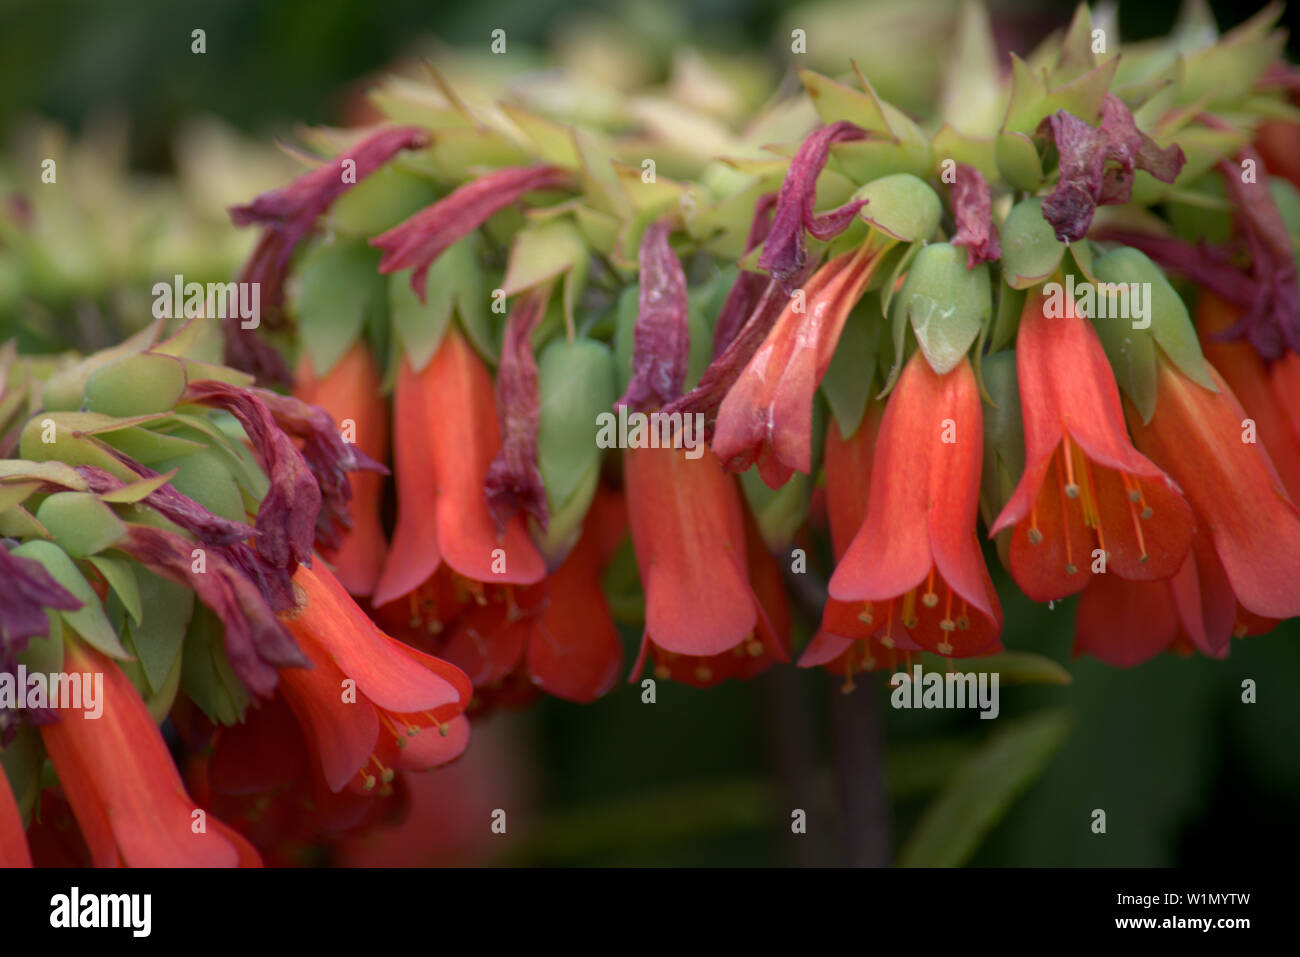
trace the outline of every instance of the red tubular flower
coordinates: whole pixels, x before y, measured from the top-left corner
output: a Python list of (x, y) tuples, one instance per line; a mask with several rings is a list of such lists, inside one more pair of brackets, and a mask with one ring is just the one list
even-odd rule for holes
[(1188, 558), (1173, 578), (1152, 582), (1130, 582), (1113, 575), (1095, 576), (1081, 596), (1075, 627), (1075, 655), (1087, 653), (1116, 667), (1132, 667), (1167, 649), (1189, 652), (1196, 649), (1211, 657), (1225, 658), (1235, 625), (1236, 601), (1206, 533), (1198, 531)]
[[(920, 649), (897, 620), (888, 632), (860, 602), (843, 602), (827, 597), (820, 628), (799, 659), (799, 667), (825, 666), (829, 672), (846, 675), (845, 690), (853, 690), (852, 676), (855, 671), (870, 671), (881, 667), (895, 671), (900, 650), (906, 658), (911, 651)], [(848, 439), (843, 438), (835, 420), (828, 423), (824, 453), (826, 509), (828, 513), (834, 561), (838, 564), (865, 521), (875, 451), (884, 409), (882, 403), (870, 402), (857, 429)]]
[(975, 534), (983, 440), (979, 392), (968, 359), (943, 376), (934, 372), (918, 350), (908, 362), (885, 408), (876, 445), (866, 517), (828, 584), (831, 599), (860, 605), (865, 623), (894, 638), (899, 624), (920, 647), (959, 658), (996, 650), (1001, 626), (1000, 609)]
[(386, 274), (413, 267), (411, 284), (420, 301), (424, 303), (427, 270), (446, 249), (481, 225), (494, 214), (516, 202), (529, 192), (562, 188), (569, 183), (570, 175), (562, 168), (546, 165), (511, 167), (495, 171), (463, 185), (447, 196), (370, 241), (370, 245), (384, 250), (378, 270)]
[(1014, 526), (1010, 548), (1011, 573), (1020, 587), (1032, 600), (1047, 601), (1077, 593), (1088, 584), (1099, 548), (1106, 556), (1105, 572), (1130, 580), (1148, 581), (1171, 577), (1180, 569), (1190, 548), (1194, 525), (1191, 511), (1171, 478), (1133, 447), (1126, 430), (1117, 386), (1096, 332), (1067, 302), (1062, 318), (1049, 318), (1044, 311), (1045, 298), (1037, 294), (1028, 299), (1019, 325), (1017, 365), (1025, 438), (1026, 470), (989, 534)]
[(313, 666), (310, 670), (289, 669), (282, 676), (283, 692), (306, 734), (313, 740), (325, 778), (332, 792), (347, 787), (358, 793), (370, 793), (378, 782), (390, 783), (394, 768), (423, 771), (459, 756), (468, 741), (468, 723), (462, 715), (472, 693), (469, 679), (457, 667), (398, 642), (380, 631), (327, 569), (300, 567), (293, 579), (300, 596), (297, 609), (283, 616), (287, 628), (296, 637)]
[(631, 676), (639, 674), (652, 644), (661, 653), (657, 662), (676, 661), (668, 655), (692, 659), (683, 664), (700, 683), (712, 683), (712, 669), (705, 659), (728, 652), (759, 634), (760, 650), (765, 645), (778, 660), (787, 660), (752, 590), (746, 573), (744, 520), (735, 480), (724, 472), (715, 456), (707, 452), (695, 460), (686, 458), (686, 450), (669, 448), (632, 448), (624, 454), (625, 482), (631, 531), (646, 602), (646, 622), (640, 655)]
[(1222, 334), (1233, 327), (1244, 311), (1209, 290), (1202, 290), (1198, 296), (1196, 308), (1196, 322), (1204, 355), (1228, 384), (1248, 415), (1255, 421), (1258, 436), (1292, 500), (1300, 502), (1300, 435), (1294, 429), (1286, 407), (1280, 403), (1264, 361), (1248, 343), (1241, 341), (1224, 341)]
[(398, 795), (383, 797), (384, 785), (365, 795), (346, 789), (330, 792), (311, 746), (283, 695), (278, 695), (249, 710), (242, 723), (218, 729), (211, 748), (190, 758), (184, 772), (191, 790), (262, 851), (268, 864), (292, 861), (295, 852), (320, 840), (323, 835), (334, 835), (365, 826), (392, 809)]
[(194, 812), (198, 810), (185, 789), (162, 736), (132, 684), (111, 659), (69, 637), (64, 643), (64, 671), (70, 673), (103, 675), (102, 715), (93, 719), (82, 710), (61, 710), (58, 722), (40, 726), (40, 732), (96, 866), (166, 867), (189, 866), (259, 866), (258, 854), (246, 840), (214, 816), (204, 814), (201, 830)]
[(398, 501), (398, 519), (388, 558), (372, 599), (377, 608), (409, 595), (412, 618), (432, 624), (444, 622), (436, 605), (444, 595), (433, 580), (434, 574), (444, 563), (466, 588), (483, 598), (483, 583), (511, 586), (535, 584), (545, 578), (545, 563), (529, 538), (522, 515), (514, 516), (499, 536), (484, 491), (486, 478), (500, 443), (491, 377), (483, 363), (456, 329), (450, 329), (430, 363), (418, 374), (404, 361), (399, 371), (394, 407), (394, 447)]
[(1221, 376), (1211, 368), (1210, 373), (1220, 391), (1216, 393), (1194, 383), (1161, 358), (1159, 363), (1156, 410), (1148, 424), (1130, 407), (1128, 421), (1138, 445), (1178, 481), (1207, 534), (1237, 603), (1234, 633), (1245, 634), (1268, 626), (1257, 618), (1280, 619), (1300, 615), (1300, 514), (1290, 501), (1263, 445), (1245, 440), (1245, 412)]
[(25, 835), (22, 818), (5, 773), (0, 768), (0, 868), (32, 867), (32, 859)]
[[(530, 624), (527, 648), (527, 668), (532, 681), (546, 693), (575, 702), (590, 702), (610, 691), (623, 664), (622, 644), (601, 585), (601, 573), (606, 560), (602, 547), (602, 536), (610, 534), (619, 517), (611, 507), (593, 507), (587, 517), (581, 537), (564, 562), (548, 579), (549, 600), (542, 614)], [(597, 496), (606, 497), (614, 495), (601, 488)], [(627, 521), (625, 512), (620, 519), (625, 530)]]
[[(323, 408), (338, 426), (351, 422), (356, 446), (370, 459), (382, 463), (388, 456), (388, 417), (386, 404), (380, 393), (381, 379), (378, 367), (364, 343), (357, 341), (324, 377), (317, 376), (305, 354), (296, 373), (295, 395), (305, 402)], [(337, 549), (322, 549), (333, 565), (336, 575), (353, 595), (371, 595), (384, 563), (387, 547), (380, 516), (383, 493), (383, 478), (373, 471), (362, 471), (351, 475), (350, 530), (342, 533)]]
[(1300, 442), (1300, 355), (1288, 352), (1273, 365), (1269, 373), (1270, 384), (1278, 406), (1286, 417), (1296, 439)]
[(763, 480), (774, 489), (784, 484), (796, 470), (808, 473), (811, 461), (812, 406), (814, 394), (828, 367), (847, 316), (860, 297), (879, 259), (861, 247), (841, 254), (818, 270), (803, 288), (804, 297), (791, 297), (767, 337), (721, 403), (711, 448), (729, 471), (743, 471), (757, 462)]

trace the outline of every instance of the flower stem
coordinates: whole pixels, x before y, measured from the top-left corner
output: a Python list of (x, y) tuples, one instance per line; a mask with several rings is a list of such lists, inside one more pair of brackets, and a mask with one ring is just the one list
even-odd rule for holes
[(859, 867), (887, 867), (891, 859), (890, 811), (885, 784), (883, 739), (876, 684), (869, 675), (864, 675), (850, 695), (842, 692), (843, 678), (830, 676), (829, 686), (833, 702), (834, 747), (833, 756), (841, 821), (841, 834), (846, 864)]

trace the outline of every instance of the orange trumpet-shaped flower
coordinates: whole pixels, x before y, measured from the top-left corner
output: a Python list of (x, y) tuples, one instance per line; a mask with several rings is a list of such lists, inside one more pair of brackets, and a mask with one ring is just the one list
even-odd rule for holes
[(64, 672), (103, 675), (102, 715), (93, 719), (85, 710), (61, 709), (56, 722), (40, 726), (40, 733), (87, 845), (94, 866), (166, 867), (189, 866), (260, 866), (258, 854), (243, 837), (215, 817), (199, 811), (184, 786), (161, 733), (129, 679), (112, 660), (72, 638), (65, 640)]
[(1289, 352), (1272, 365), (1269, 375), (1270, 382), (1277, 404), (1287, 418), (1295, 438), (1300, 442), (1300, 355)]
[[(824, 454), (826, 502), (834, 560), (840, 562), (866, 518), (874, 454), (884, 409), (883, 404), (873, 402), (868, 405), (861, 423), (849, 438), (844, 438), (835, 420), (828, 422)], [(829, 672), (846, 675), (845, 690), (853, 690), (852, 675), (855, 671), (870, 671), (884, 666), (896, 671), (898, 654), (920, 649), (897, 621), (889, 634), (885, 633), (880, 622), (865, 611), (862, 602), (844, 602), (828, 598), (824, 609), (820, 628), (800, 657), (799, 667), (825, 666)]]
[(299, 606), (281, 617), (312, 664), (312, 669), (286, 669), (282, 674), (283, 693), (307, 735), (313, 740), (327, 784), (335, 793), (346, 786), (363, 794), (392, 779), (394, 768), (425, 770), (457, 757), (468, 742), (468, 723), (462, 714), (473, 692), (468, 678), (455, 666), (396, 641), (379, 630), (327, 569), (303, 567), (293, 577)]
[(1265, 362), (1246, 341), (1223, 341), (1220, 337), (1235, 325), (1244, 311), (1211, 291), (1202, 289), (1197, 299), (1196, 322), (1204, 355), (1228, 384), (1248, 415), (1255, 421), (1258, 435), (1292, 500), (1300, 502), (1300, 433), (1293, 429), (1292, 420), (1271, 382)]
[(1156, 580), (1171, 577), (1180, 569), (1191, 545), (1194, 523), (1191, 512), (1174, 482), (1161, 469), (1134, 448), (1126, 430), (1118, 388), (1095, 330), (1068, 302), (1061, 318), (1046, 315), (1044, 297), (1031, 295), (1022, 314), (1017, 343), (1017, 369), (1025, 437), (1025, 472), (990, 531), (991, 536), (1014, 525), (1010, 548), (1011, 573), (1029, 598), (1042, 602), (1077, 593), (1086, 586), (1094, 569), (1130, 580)]
[(774, 489), (784, 484), (796, 470), (806, 473), (810, 470), (813, 396), (828, 367), (848, 315), (861, 296), (880, 259), (864, 246), (841, 254), (813, 274), (801, 292), (791, 297), (767, 336), (721, 403), (711, 448), (729, 471), (743, 471), (757, 462), (763, 480)]
[(688, 658), (697, 679), (708, 684), (713, 675), (704, 659), (728, 652), (759, 634), (760, 649), (765, 645), (778, 660), (787, 660), (750, 585), (746, 570), (746, 542), (743, 512), (735, 480), (723, 471), (716, 457), (706, 451), (698, 459), (687, 459), (685, 449), (663, 448), (629, 448), (624, 455), (625, 484), (632, 537), (646, 602), (646, 623), (640, 655), (631, 676), (639, 674), (651, 645), (664, 653)]
[[(381, 378), (377, 364), (364, 343), (355, 342), (330, 371), (323, 376), (316, 375), (308, 355), (304, 355), (296, 372), (294, 394), (304, 401), (324, 408), (343, 431), (346, 440), (352, 442), (374, 461), (384, 462), (388, 451), (388, 418), (386, 404), (380, 392)], [(372, 471), (357, 471), (350, 474), (352, 496), (350, 501), (351, 527), (334, 553), (325, 555), (332, 563), (338, 578), (353, 595), (371, 595), (383, 566), (387, 547), (380, 516), (383, 492), (383, 477)]]
[(418, 373), (404, 360), (397, 380), (394, 416), (394, 447), (398, 500), (398, 521), (385, 566), (372, 598), (377, 607), (409, 595), (414, 613), (433, 622), (440, 611), (427, 606), (440, 596), (425, 587), (443, 563), (481, 595), (481, 582), (505, 586), (533, 584), (544, 579), (545, 563), (529, 538), (522, 515), (513, 516), (499, 536), (484, 491), (487, 474), (501, 444), (491, 377), (483, 363), (456, 329), (449, 329), (431, 362)]
[(1195, 536), (1191, 552), (1181, 569), (1172, 578), (1156, 582), (1129, 582), (1112, 575), (1095, 576), (1080, 599), (1076, 623), (1075, 655), (1088, 653), (1112, 665), (1123, 668), (1137, 665), (1165, 649), (1188, 653), (1199, 651), (1213, 658), (1226, 657), (1232, 636), (1268, 632), (1277, 623), (1243, 611), (1237, 602), (1207, 531), (1201, 526)]
[(941, 654), (964, 657), (995, 650), (1001, 627), (1000, 608), (975, 535), (983, 441), (982, 410), (973, 370), (966, 359), (945, 375), (934, 373), (919, 350), (908, 362), (884, 411), (876, 444), (865, 520), (838, 564), (828, 586), (831, 599), (859, 605), (863, 621), (893, 639), (900, 625), (918, 646)]
[(26, 839), (21, 815), (4, 771), (0, 768), (0, 868), (21, 867), (32, 867), (32, 860)]
[(1138, 445), (1178, 481), (1207, 534), (1240, 609), (1236, 616), (1236, 633), (1245, 634), (1258, 629), (1249, 616), (1278, 619), (1300, 615), (1300, 513), (1287, 495), (1264, 447), (1252, 439), (1244, 410), (1223, 379), (1211, 367), (1210, 374), (1220, 391), (1214, 393), (1186, 378), (1165, 360), (1159, 359), (1156, 410), (1150, 422), (1144, 424), (1134, 410), (1129, 408), (1129, 423)]
[(601, 572), (609, 556), (604, 541), (617, 530), (620, 541), (628, 520), (620, 496), (601, 487), (585, 521), (582, 535), (571, 553), (548, 579), (549, 601), (540, 616), (531, 623), (526, 651), (528, 672), (533, 683), (551, 695), (578, 702), (594, 701), (611, 689), (623, 664), (622, 644), (601, 585)]

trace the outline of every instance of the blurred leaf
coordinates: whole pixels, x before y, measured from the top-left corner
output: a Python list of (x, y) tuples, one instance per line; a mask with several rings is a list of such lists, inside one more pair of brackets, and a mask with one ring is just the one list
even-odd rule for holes
[(1023, 790), (1042, 770), (1064, 740), (1071, 724), (1070, 714), (1062, 711), (1048, 711), (1010, 723), (997, 731), (959, 770), (946, 790), (933, 801), (901, 850), (898, 862), (900, 866), (919, 867), (960, 866), (973, 854), (983, 837)]

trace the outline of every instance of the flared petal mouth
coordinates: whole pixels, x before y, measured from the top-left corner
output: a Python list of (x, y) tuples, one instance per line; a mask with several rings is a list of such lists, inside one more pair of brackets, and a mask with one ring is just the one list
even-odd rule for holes
[(287, 619), (287, 626), (303, 645), (313, 644), (325, 652), (344, 674), (355, 682), (356, 689), (375, 705), (387, 711), (418, 713), (458, 702), (461, 696), (455, 685), (433, 671), (410, 667), (410, 658), (398, 642), (381, 632), (364, 613), (329, 570), (323, 567), (308, 569), (304, 567), (295, 576), (295, 585), (302, 590), (298, 611)]
[(1091, 463), (1067, 435), (1056, 455), (1049, 461), (1037, 497), (1027, 517), (1015, 524), (1010, 545), (1010, 562), (1017, 583), (1027, 596), (1036, 601), (1058, 600), (1086, 588), (1092, 576), (1110, 574), (1132, 581), (1153, 581), (1171, 577), (1184, 564), (1196, 523), (1185, 498), (1166, 481), (1146, 483), (1131, 475)]
[(1092, 578), (1080, 599), (1075, 624), (1075, 655), (1089, 654), (1110, 665), (1121, 668), (1135, 667), (1170, 647), (1179, 632), (1180, 619), (1169, 582), (1130, 582), (1113, 575), (1100, 575)]

